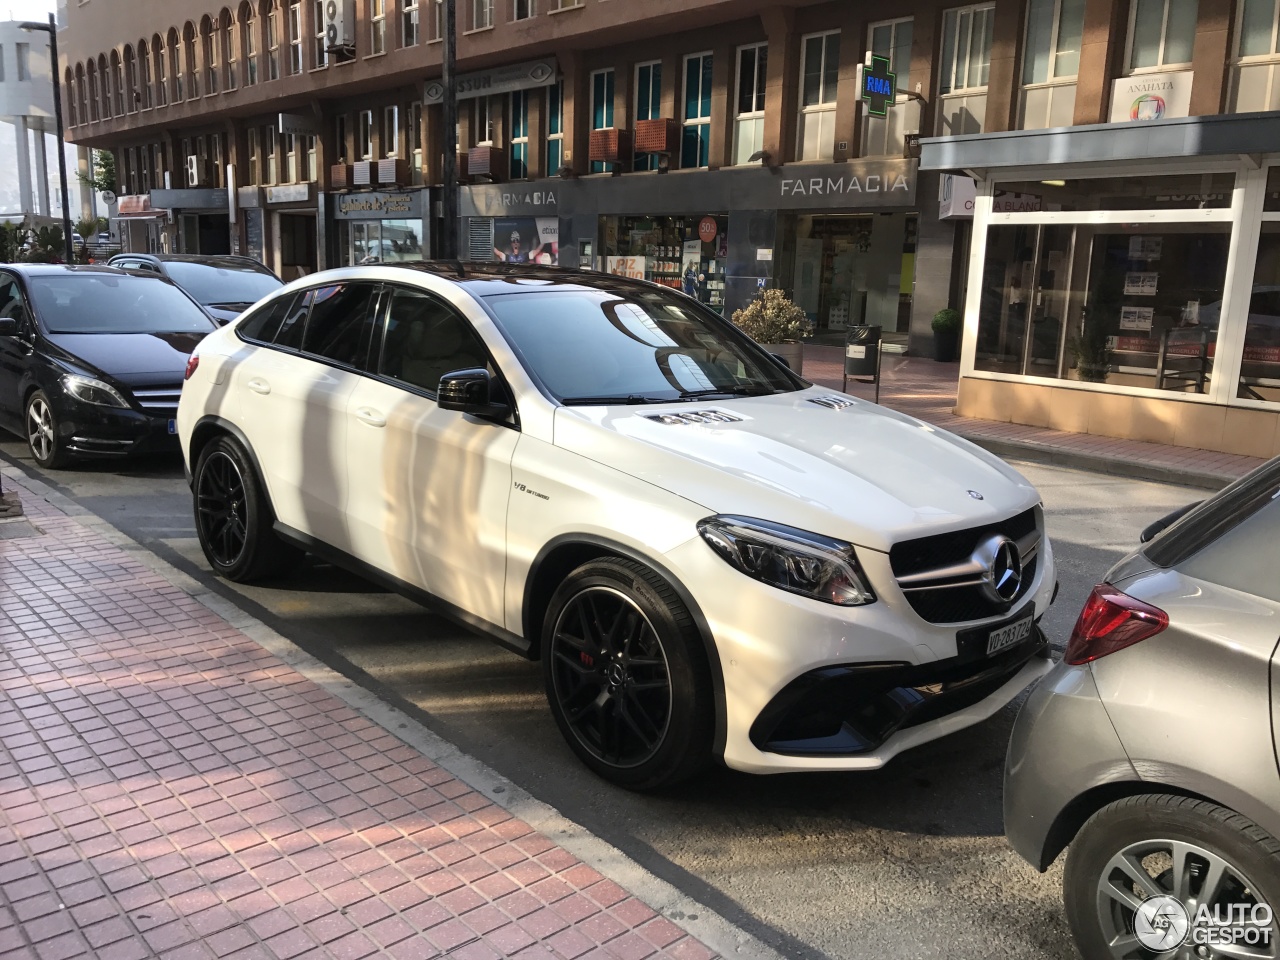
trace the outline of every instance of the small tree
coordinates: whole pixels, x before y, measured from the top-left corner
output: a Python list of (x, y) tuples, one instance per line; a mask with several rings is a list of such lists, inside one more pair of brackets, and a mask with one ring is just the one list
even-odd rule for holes
[(14, 262), (18, 260), (23, 245), (27, 238), (27, 231), (21, 224), (13, 223), (0, 223), (0, 262)]
[(749, 305), (734, 312), (731, 321), (759, 344), (776, 344), (798, 340), (809, 333), (811, 325), (804, 311), (779, 289), (768, 289), (761, 292)]
[(100, 192), (106, 191), (117, 192), (117, 181), (114, 155), (110, 151), (94, 150), (92, 157), (92, 176), (80, 175), (79, 179), (87, 185)]
[(23, 259), (27, 262), (40, 263), (62, 263), (65, 251), (64, 235), (61, 227), (57, 226), (39, 227), (30, 236), (30, 247)]

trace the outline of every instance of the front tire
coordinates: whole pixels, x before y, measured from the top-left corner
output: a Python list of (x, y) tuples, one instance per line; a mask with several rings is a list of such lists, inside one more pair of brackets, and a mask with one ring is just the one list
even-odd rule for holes
[(43, 390), (35, 390), (27, 400), (24, 420), (29, 449), (33, 458), (38, 465), (46, 469), (59, 469), (67, 465), (71, 458), (59, 433), (58, 422), (49, 398)]
[(556, 722), (570, 746), (584, 763), (603, 778), (630, 789), (645, 790), (673, 785), (698, 773), (710, 758), (714, 723), (711, 676), (699, 633), (688, 611), (670, 585), (640, 563), (610, 557), (586, 563), (572, 572), (553, 594), (544, 621), (541, 646), (547, 697)]
[(197, 533), (205, 557), (218, 575), (235, 582), (247, 583), (285, 574), (301, 555), (301, 551), (280, 539), (273, 529), (274, 517), (270, 504), (250, 458), (239, 443), (224, 434), (211, 441), (201, 450), (193, 477), (193, 498)]
[[(1274, 912), (1280, 908), (1280, 843), (1243, 816), (1207, 801), (1172, 795), (1148, 795), (1123, 798), (1101, 809), (1085, 824), (1071, 845), (1065, 868), (1064, 897), (1068, 921), (1083, 957), (1121, 960), (1196, 960), (1200, 957), (1246, 956), (1259, 959), (1280, 957), (1280, 929)], [(1266, 944), (1248, 944), (1249, 953), (1230, 953), (1189, 942), (1191, 928), (1202, 904), (1213, 914), (1226, 915), (1229, 905), (1265, 905), (1271, 909)], [(1140, 904), (1151, 899), (1152, 903), (1139, 917)], [(1184, 913), (1191, 926), (1182, 923)]]

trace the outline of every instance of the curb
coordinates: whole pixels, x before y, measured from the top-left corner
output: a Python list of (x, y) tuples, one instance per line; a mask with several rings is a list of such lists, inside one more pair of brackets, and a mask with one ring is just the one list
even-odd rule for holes
[(184, 592), (285, 663), (387, 731), (608, 878), (723, 957), (750, 960), (784, 960), (783, 955), (637, 863), (633, 859), (436, 734), (424, 724), (323, 664), (279, 633), (164, 560), (92, 512), (70, 500), (43, 481), (0, 460), (0, 474), (27, 493), (38, 496), (118, 548)]

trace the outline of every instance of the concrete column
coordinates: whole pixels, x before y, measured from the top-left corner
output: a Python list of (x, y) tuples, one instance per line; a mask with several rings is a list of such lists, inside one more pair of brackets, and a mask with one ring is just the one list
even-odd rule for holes
[(708, 163), (709, 169), (717, 169), (732, 164), (734, 116), (735, 111), (733, 102), (736, 68), (736, 47), (727, 43), (716, 43), (712, 49), (712, 89)]
[(1225, 102), (1228, 72), (1227, 62), (1230, 57), (1231, 29), (1235, 19), (1235, 5), (1233, 0), (1199, 0), (1192, 67), (1194, 74), (1189, 113), (1193, 116), (1212, 115), (1222, 112)]
[(859, 5), (849, 4), (841, 20), (839, 68), (837, 84), (837, 101), (833, 159), (838, 162), (861, 155), (862, 114), (860, 95), (857, 85), (857, 71), (866, 54), (867, 26)]
[(440, 184), (443, 179), (442, 167), (444, 143), (443, 130), (443, 108), (441, 104), (432, 104), (424, 106), (424, 123), (425, 127), (424, 142), (424, 184)]
[(951, 304), (952, 270), (965, 271), (969, 265), (964, 262), (953, 263), (956, 227), (950, 222), (937, 219), (939, 176), (931, 173), (919, 175), (916, 194), (919, 214), (915, 267), (915, 283), (909, 331), (909, 350), (915, 356), (929, 356), (932, 349), (931, 320), (937, 311), (948, 306), (959, 308), (961, 304)]
[(794, 141), (796, 132), (799, 72), (799, 41), (794, 22), (794, 8), (775, 6), (760, 13), (768, 44), (765, 108), (762, 149), (770, 155), (770, 161), (774, 166), (794, 158)]
[(679, 53), (667, 51), (661, 59), (662, 82), (660, 97), (661, 117), (683, 119), (682, 115), (679, 111), (678, 93), (683, 82), (683, 58)]
[(1111, 84), (1121, 68), (1127, 32), (1126, 26), (1127, 6), (1124, 0), (1085, 0), (1083, 31), (1073, 121), (1077, 125), (1107, 122), (1110, 111)]
[[(76, 169), (80, 186), (78, 193), (80, 198), (80, 219), (87, 219), (91, 214), (92, 189), (85, 185), (81, 179), (92, 175), (91, 166), (91, 153), (90, 148), (83, 146), (76, 146)], [(153, 174), (158, 176), (158, 170)]]
[(17, 116), (15, 123), (19, 192), (19, 213), (32, 213), (34, 208), (32, 193), (32, 187), (30, 163), (30, 151), (29, 130), (27, 118), (23, 116)]
[(994, 15), (993, 34), (985, 116), (982, 127), (983, 132), (1007, 131), (1015, 128), (1020, 88), (1019, 77), (1020, 72), (1019, 41), (1023, 35), (1025, 3), (1020, 0), (996, 0)]
[(43, 216), (51, 216), (49, 181), (46, 154), (47, 140), (45, 128), (41, 125), (36, 128), (36, 148), (34, 152), (36, 171), (36, 200), (39, 213)]
[(910, 85), (913, 91), (920, 93), (926, 100), (920, 104), (920, 135), (924, 137), (933, 136), (935, 129), (935, 105), (938, 85), (938, 52), (942, 13), (936, 5), (919, 8), (913, 19), (913, 27), (910, 72)]
[(526, 165), (528, 179), (539, 179), (555, 173), (545, 169), (546, 157), (547, 113), (547, 88), (540, 87), (529, 91), (527, 96), (528, 146)]
[(564, 96), (563, 122), (564, 134), (564, 163), (579, 175), (589, 171), (588, 152), (590, 121), (590, 72), (579, 53), (575, 51), (559, 51), (556, 56), (563, 72)]

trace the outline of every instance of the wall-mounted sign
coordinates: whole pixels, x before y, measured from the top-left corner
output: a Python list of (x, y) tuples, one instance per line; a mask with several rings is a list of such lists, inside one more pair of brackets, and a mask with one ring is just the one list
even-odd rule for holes
[(1148, 261), (1161, 259), (1163, 236), (1131, 236), (1129, 240), (1129, 258), (1135, 260), (1143, 260)]
[(1189, 116), (1193, 71), (1146, 74), (1116, 79), (1113, 83), (1109, 122), (1145, 121)]
[(335, 212), (335, 216), (340, 219), (416, 219), (422, 216), (421, 191), (395, 193), (377, 192), (339, 195)]
[(890, 62), (888, 58), (868, 54), (867, 61), (860, 69), (860, 96), (867, 104), (867, 112), (876, 117), (885, 117), (896, 96), (896, 74), (890, 71)]
[(278, 117), (278, 132), (283, 135), (308, 136), (317, 136), (321, 133), (318, 120), (314, 115), (302, 114), (280, 113)]
[(1128, 330), (1151, 331), (1153, 324), (1154, 308), (1148, 307), (1123, 306), (1121, 309), (1120, 324), (1120, 330)]
[(718, 234), (718, 223), (714, 217), (706, 216), (701, 219), (698, 224), (698, 235), (700, 240), (704, 243), (709, 243), (713, 242)]
[(519, 184), (478, 184), (461, 186), (459, 190), (460, 216), (494, 216), (513, 215), (520, 216), (555, 215), (559, 213), (556, 189), (544, 182), (535, 187), (526, 187)]
[(1125, 276), (1123, 293), (1127, 296), (1155, 296), (1157, 292), (1159, 274), (1155, 272), (1127, 272)]
[[(976, 195), (976, 185), (973, 179), (957, 175), (943, 174), (940, 179), (939, 192), (939, 219), (973, 218)], [(1038, 212), (1044, 208), (1042, 198), (1037, 195), (997, 191), (993, 198), (992, 213)]]
[[(507, 93), (535, 87), (549, 86), (555, 83), (557, 75), (556, 62), (552, 59), (544, 59), (468, 73), (460, 74), (457, 79), (457, 98), (463, 99)], [(428, 80), (424, 89), (424, 103), (431, 104), (443, 102), (444, 85), (441, 79)]]
[(310, 189), (311, 183), (299, 183), (269, 186), (265, 188), (267, 203), (283, 203), (306, 202), (311, 199)]

